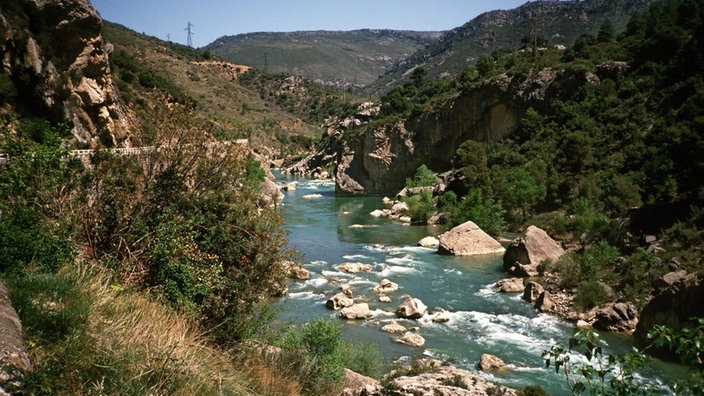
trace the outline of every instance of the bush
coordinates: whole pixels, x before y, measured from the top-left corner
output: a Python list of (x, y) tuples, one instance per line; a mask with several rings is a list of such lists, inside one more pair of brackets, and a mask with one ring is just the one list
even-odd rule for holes
[(619, 252), (617, 248), (610, 245), (605, 241), (601, 241), (585, 250), (583, 254), (579, 256), (581, 277), (593, 278), (598, 277), (601, 272), (612, 267), (619, 255)]
[(593, 307), (598, 306), (611, 301), (612, 297), (600, 282), (593, 280), (588, 280), (579, 283), (575, 294), (574, 301), (575, 306), (583, 310), (589, 309)]
[(344, 367), (366, 376), (374, 378), (378, 378), (382, 373), (383, 366), (381, 353), (377, 347), (371, 342), (363, 342), (359, 343), (343, 342), (341, 354), (342, 358), (342, 363)]
[(500, 234), (505, 223), (503, 216), (505, 212), (501, 204), (490, 199), (485, 199), (481, 190), (475, 188), (455, 207), (450, 206), (454, 200), (453, 196), (449, 195), (443, 199), (443, 211), (449, 214), (451, 225), (457, 225), (471, 220), (487, 233), (491, 235), (496, 235)]
[(409, 213), (413, 222), (425, 224), (436, 210), (430, 190), (423, 190), (420, 194), (404, 197), (403, 202), (407, 203), (409, 209)]
[(557, 273), (560, 278), (560, 287), (565, 288), (572, 288), (578, 285), (581, 277), (581, 273), (578, 258), (576, 253), (569, 252), (561, 256), (552, 266), (551, 270)]

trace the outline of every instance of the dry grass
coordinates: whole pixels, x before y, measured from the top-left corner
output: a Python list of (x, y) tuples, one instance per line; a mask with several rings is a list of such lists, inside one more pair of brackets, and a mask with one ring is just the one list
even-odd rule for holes
[(84, 394), (101, 394), (110, 393), (110, 380), (113, 388), (123, 380), (142, 384), (130, 390), (141, 394), (198, 395), (264, 395), (277, 396), (301, 394), (301, 385), (275, 359), (263, 358), (260, 350), (241, 346), (236, 352), (217, 348), (210, 344), (207, 335), (200, 330), (194, 320), (163, 305), (143, 293), (124, 291), (121, 286), (112, 283), (109, 274), (95, 267), (83, 264), (64, 269), (63, 274), (77, 278), (77, 283), (91, 300), (91, 305), (87, 333), (97, 341), (93, 356), (87, 357), (104, 372), (116, 373), (113, 378), (93, 378)]

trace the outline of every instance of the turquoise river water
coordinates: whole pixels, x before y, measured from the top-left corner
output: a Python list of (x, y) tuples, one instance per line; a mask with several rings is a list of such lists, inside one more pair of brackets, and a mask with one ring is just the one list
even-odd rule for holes
[[(576, 329), (573, 325), (552, 316), (538, 313), (517, 294), (504, 294), (493, 291), (493, 283), (507, 276), (502, 271), (501, 256), (459, 257), (437, 255), (434, 249), (415, 247), (417, 241), (428, 235), (436, 235), (445, 230), (431, 226), (407, 226), (386, 218), (375, 218), (368, 213), (385, 207), (380, 197), (335, 197), (334, 182), (298, 179), (297, 190), (284, 193), (283, 212), (289, 236), (289, 244), (304, 254), (303, 267), (311, 271), (311, 280), (290, 282), (288, 296), (277, 302), (278, 320), (300, 323), (319, 317), (341, 320), (345, 339), (352, 341), (372, 341), (377, 345), (388, 365), (404, 357), (428, 356), (451, 360), (456, 366), (474, 371), (492, 381), (518, 388), (531, 384), (538, 384), (553, 395), (569, 394), (564, 377), (551, 368), (546, 370), (542, 353), (556, 343), (565, 346)], [(375, 315), (366, 321), (346, 321), (324, 306), (327, 297), (338, 292), (341, 285), (351, 285), (356, 298), (366, 300)], [(450, 321), (439, 324), (433, 323), (428, 316), (416, 321), (395, 319), (394, 311), (406, 294), (421, 299), (432, 311), (443, 309), (449, 311)], [(408, 327), (418, 326), (427, 343), (423, 349), (395, 343), (393, 335), (381, 331), (380, 325), (396, 320)], [(508, 364), (508, 370), (490, 374), (478, 372), (475, 367), (482, 353), (492, 353)], [(385, 278), (400, 284), (400, 290), (390, 294), (392, 303), (379, 303), (371, 289)], [(631, 337), (604, 333), (600, 335), (608, 344), (608, 352), (624, 352), (632, 348)], [(678, 371), (676, 366), (655, 361), (643, 376), (656, 383), (663, 374)], [(372, 265), (374, 271), (358, 274), (345, 274), (335, 268), (345, 262), (360, 262)], [(339, 284), (330, 285), (329, 278), (339, 278)]]

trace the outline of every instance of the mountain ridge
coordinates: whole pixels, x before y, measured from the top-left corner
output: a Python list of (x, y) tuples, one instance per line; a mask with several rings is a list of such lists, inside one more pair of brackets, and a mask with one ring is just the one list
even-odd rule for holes
[(338, 31), (318, 30), (286, 32), (261, 32), (247, 33), (231, 36), (223, 36), (203, 48), (227, 60), (252, 66), (276, 73), (300, 74), (325, 85), (350, 86), (354, 85), (361, 86), (368, 85), (378, 78), (392, 64), (440, 38), (444, 32), (380, 29), (357, 29), (348, 31)]

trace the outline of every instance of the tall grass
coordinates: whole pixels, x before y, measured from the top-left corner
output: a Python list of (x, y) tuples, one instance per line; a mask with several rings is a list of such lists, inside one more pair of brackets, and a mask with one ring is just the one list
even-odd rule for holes
[[(33, 371), (25, 373), (24, 382), (16, 392), (29, 394), (76, 395), (102, 395), (119, 394), (142, 395), (296, 395), (301, 389), (295, 381), (278, 374), (275, 368), (246, 349), (237, 352), (218, 349), (210, 344), (207, 335), (197, 327), (194, 320), (166, 307), (144, 294), (123, 290), (121, 286), (113, 283), (107, 273), (89, 265), (64, 267), (58, 274), (24, 274), (7, 280), (13, 300), (23, 322), (32, 360), (35, 366)], [(41, 287), (28, 287), (33, 284)]]

